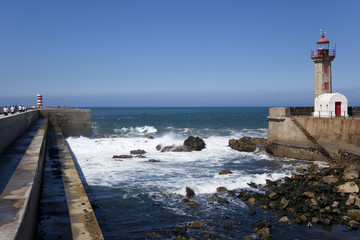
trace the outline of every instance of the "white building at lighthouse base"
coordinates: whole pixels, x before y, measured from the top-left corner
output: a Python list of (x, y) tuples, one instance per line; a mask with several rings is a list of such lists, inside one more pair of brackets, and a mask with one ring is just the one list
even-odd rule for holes
[(314, 107), (314, 111), (313, 116), (316, 117), (328, 118), (339, 117), (348, 117), (348, 101), (346, 97), (342, 94), (338, 93), (325, 93), (315, 98)]

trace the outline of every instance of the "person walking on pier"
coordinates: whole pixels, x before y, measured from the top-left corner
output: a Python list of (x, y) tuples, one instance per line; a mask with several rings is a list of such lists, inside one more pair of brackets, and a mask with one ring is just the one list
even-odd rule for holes
[(5, 107), (3, 108), (4, 116), (7, 116), (9, 111), (9, 110), (5, 104)]
[(15, 113), (15, 108), (13, 104), (10, 108), (10, 111), (12, 115)]
[(18, 110), (21, 114), (22, 110), (22, 106), (20, 104), (18, 107)]

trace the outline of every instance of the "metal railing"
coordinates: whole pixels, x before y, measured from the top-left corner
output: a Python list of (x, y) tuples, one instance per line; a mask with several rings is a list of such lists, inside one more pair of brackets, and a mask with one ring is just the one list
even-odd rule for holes
[(330, 49), (329, 48), (328, 53), (327, 55), (318, 55), (318, 50), (311, 50), (311, 57), (326, 56), (334, 56), (335, 58), (335, 53), (336, 53), (335, 49)]

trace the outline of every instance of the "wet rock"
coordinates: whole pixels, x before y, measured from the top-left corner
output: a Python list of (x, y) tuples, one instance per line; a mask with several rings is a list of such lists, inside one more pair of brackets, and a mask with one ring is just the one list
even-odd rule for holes
[(113, 155), (113, 158), (133, 158), (133, 156), (131, 155)]
[(172, 148), (172, 152), (191, 152), (191, 149), (185, 146), (176, 146), (173, 150)]
[(232, 172), (228, 169), (226, 169), (221, 171), (220, 170), (219, 175), (232, 174)]
[(352, 219), (359, 221), (360, 221), (360, 209), (350, 209), (350, 211), (349, 209), (347, 213), (348, 217), (350, 217)]
[(148, 162), (160, 162), (160, 160), (153, 159), (149, 159)]
[(344, 172), (344, 177), (343, 175), (344, 180), (354, 180), (358, 178), (359, 177), (359, 173), (356, 167), (357, 166), (351, 165), (345, 169)]
[(301, 224), (307, 223), (308, 219), (307, 218), (303, 213), (302, 215), (298, 216), (295, 220), (296, 223)]
[(349, 195), (349, 197), (346, 202), (345, 205), (349, 206), (354, 204), (355, 202), (356, 197), (357, 199), (357, 195), (353, 193)]
[(146, 232), (146, 237), (149, 238), (153, 238), (158, 239), (162, 238), (162, 235), (158, 234), (160, 233), (152, 232), (148, 232), (147, 234)]
[(184, 226), (182, 227), (175, 227), (172, 229), (172, 233), (177, 235), (186, 233), (187, 232), (187, 228)]
[(199, 206), (200, 204), (194, 201), (190, 201), (186, 203), (186, 206), (189, 207), (194, 208)]
[(272, 200), (275, 200), (279, 198), (280, 197), (278, 193), (274, 192), (273, 192), (269, 194), (269, 198)]
[(221, 198), (220, 199), (219, 198), (217, 202), (220, 204), (227, 204), (230, 202), (228, 200)]
[(359, 192), (359, 188), (357, 184), (354, 182), (348, 182), (342, 185), (338, 186), (338, 192), (343, 193), (357, 193)]
[(250, 152), (254, 152), (256, 149), (256, 144), (252, 142), (251, 142), (250, 138), (246, 137), (244, 137), (238, 140), (232, 139), (229, 140), (229, 146), (233, 149), (239, 151)]
[(332, 175), (326, 175), (328, 176), (324, 176), (322, 179), (322, 182), (329, 184), (333, 183), (337, 183), (338, 182), (338, 178), (336, 176)]
[(353, 230), (357, 230), (359, 226), (360, 223), (359, 222), (354, 220), (350, 220), (348, 224), (350, 229)]
[(289, 221), (289, 220), (287, 216), (284, 216), (278, 221), (284, 223), (288, 223)]
[(215, 190), (217, 190), (217, 192), (224, 192), (228, 191), (227, 188), (223, 187), (219, 187)]
[(131, 150), (130, 153), (131, 154), (145, 154), (146, 152), (146, 151), (139, 149), (135, 150)]
[(146, 158), (146, 156), (142, 155), (136, 155), (135, 158)]
[(306, 192), (305, 192), (301, 195), (306, 197), (309, 198), (315, 198), (315, 193), (313, 192), (308, 191)]
[(263, 239), (270, 239), (270, 231), (271, 225), (265, 220), (263, 220), (255, 229), (256, 233)]
[(213, 200), (217, 200), (218, 196), (217, 194), (214, 194), (208, 199)]
[(258, 204), (258, 201), (253, 197), (249, 199), (248, 200), (247, 202), (249, 206), (254, 207)]
[(168, 152), (172, 151), (175, 147), (175, 145), (170, 145), (172, 146), (166, 146), (162, 148), (161, 147), (161, 152)]
[(162, 149), (162, 145), (160, 144), (159, 143), (156, 147), (156, 150), (160, 151)]
[(205, 148), (206, 144), (205, 144), (204, 140), (198, 137), (189, 136), (184, 142), (183, 145), (191, 150), (198, 151), (200, 151)]
[(304, 168), (296, 168), (296, 171), (299, 173), (303, 173), (307, 170)]
[(319, 166), (316, 164), (310, 164), (308, 168), (308, 171), (311, 172), (318, 172), (319, 170)]
[(189, 198), (193, 197), (194, 195), (195, 197), (195, 193), (194, 190), (188, 187), (186, 187), (186, 196)]
[(155, 138), (151, 135), (147, 134), (143, 137), (149, 139), (153, 139)]
[(317, 217), (313, 217), (312, 219), (312, 223), (316, 224), (320, 223), (320, 219)]
[(194, 222), (193, 222), (189, 224), (189, 228), (195, 229), (200, 228), (205, 226), (207, 224), (203, 221), (196, 221)]

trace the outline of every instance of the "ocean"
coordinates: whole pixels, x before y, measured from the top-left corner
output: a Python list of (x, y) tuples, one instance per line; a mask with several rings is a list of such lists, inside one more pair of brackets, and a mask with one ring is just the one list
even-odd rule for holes
[[(206, 238), (221, 239), (242, 239), (246, 234), (256, 239), (254, 228), (265, 218), (272, 224), (271, 233), (272, 239), (337, 239), (354, 239), (351, 234), (344, 232), (345, 227), (336, 225), (330, 229), (319, 226), (309, 228), (300, 225), (279, 223), (280, 216), (275, 212), (252, 208), (227, 192), (217, 193), (217, 187), (224, 187), (237, 193), (245, 189), (259, 191), (250, 187), (247, 183), (266, 184), (266, 179), (277, 180), (292, 175), (297, 167), (304, 167), (313, 162), (272, 156), (264, 152), (245, 153), (234, 150), (227, 145), (230, 138), (238, 139), (245, 136), (267, 138), (268, 108), (263, 107), (231, 107), (227, 108), (92, 108), (92, 138), (72, 137), (66, 139), (76, 161), (105, 239), (150, 239), (156, 237), (162, 239), (176, 239), (178, 235), (202, 239)], [(197, 136), (205, 140), (206, 148), (200, 151), (186, 152), (161, 152), (155, 147), (160, 146), (182, 145), (185, 139), (190, 136)], [(130, 154), (130, 150), (142, 149), (146, 152), (143, 158), (114, 159), (113, 155)], [(186, 187), (193, 189), (196, 195), (191, 200), (200, 204), (196, 208), (187, 207)], [(210, 198), (215, 193), (221, 198), (226, 199), (229, 203), (221, 204)], [(188, 228), (189, 224), (196, 221), (205, 222), (205, 226), (198, 228)], [(229, 169), (233, 174), (219, 175), (220, 170)], [(326, 167), (324, 163), (316, 162), (321, 167)], [(160, 162), (148, 162), (151, 158)], [(143, 137), (150, 134), (153, 139)]]

